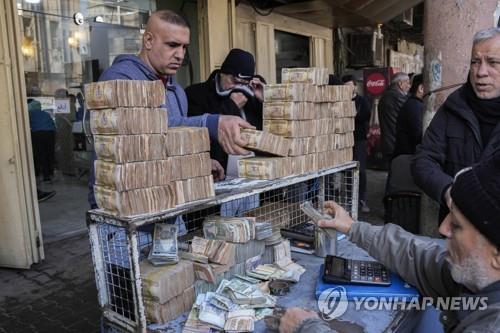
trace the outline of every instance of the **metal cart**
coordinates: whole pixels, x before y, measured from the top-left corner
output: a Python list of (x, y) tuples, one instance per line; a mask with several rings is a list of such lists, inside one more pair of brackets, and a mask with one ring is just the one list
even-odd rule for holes
[(273, 180), (233, 179), (215, 184), (216, 196), (209, 198), (184, 204), (161, 212), (131, 217), (116, 217), (102, 210), (91, 210), (86, 214), (99, 301), (105, 320), (124, 331), (135, 332), (146, 332), (147, 325), (141, 287), (141, 275), (139, 263), (147, 257), (146, 250), (152, 242), (152, 231), (155, 223), (178, 223), (185, 234), (179, 237), (180, 241), (191, 238), (202, 229), (202, 223), (205, 216), (217, 214), (228, 216), (254, 216), (261, 219), (271, 220), (272, 224), (288, 228), (306, 222), (307, 218), (302, 214), (299, 207), (300, 203), (309, 200), (319, 206), (326, 200), (334, 200), (340, 204), (357, 220), (358, 206), (358, 162), (349, 162), (334, 167), (297, 176), (295, 175)]

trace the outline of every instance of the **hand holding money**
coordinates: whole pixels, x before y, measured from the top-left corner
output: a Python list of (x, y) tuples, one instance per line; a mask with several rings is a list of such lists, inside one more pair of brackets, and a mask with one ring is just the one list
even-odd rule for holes
[(344, 208), (333, 201), (326, 201), (323, 207), (325, 213), (331, 216), (334, 216), (334, 218), (329, 220), (322, 220), (318, 221), (318, 226), (325, 228), (333, 228), (345, 234), (349, 232), (354, 221), (345, 210)]
[(219, 116), (218, 133), (218, 140), (224, 151), (229, 154), (236, 155), (248, 155), (249, 152), (243, 148), (241, 148), (248, 143), (241, 139), (240, 131), (240, 127), (245, 128), (255, 129), (255, 127), (251, 125), (240, 117), (234, 116), (224, 115)]

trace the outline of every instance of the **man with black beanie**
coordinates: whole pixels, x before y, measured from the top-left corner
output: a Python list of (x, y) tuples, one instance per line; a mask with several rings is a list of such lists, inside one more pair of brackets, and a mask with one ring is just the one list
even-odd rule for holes
[(500, 144), (500, 28), (495, 27), (482, 30), (476, 33), (473, 38), (470, 70), (467, 82), (461, 87), (450, 95), (436, 113), (425, 133), (421, 143), (417, 148), (412, 163), (412, 172), (415, 183), (429, 196), (441, 204), (439, 216), (440, 223), (449, 211), (451, 201), (450, 190), (453, 178), (458, 171), (475, 163), (487, 159)]
[[(424, 298), (431, 298), (434, 305), (441, 310), (440, 320), (446, 332), (500, 332), (500, 152), (498, 148), (491, 158), (459, 172), (451, 186), (451, 210), (446, 217), (440, 227), (440, 232), (446, 239), (446, 248), (434, 239), (414, 235), (393, 224), (374, 226), (364, 222), (354, 222), (342, 207), (331, 201), (324, 204), (325, 211), (336, 218), (330, 220), (320, 221), (318, 226), (334, 228), (348, 235), (348, 239), (391, 270), (396, 272), (408, 283), (416, 287)], [(331, 332), (329, 326), (314, 313), (296, 308), (288, 309), (281, 321), (280, 332), (314, 332), (318, 333)], [(480, 300), (475, 307), (470, 305), (473, 300)]]
[[(241, 117), (258, 129), (262, 129), (262, 113), (263, 91), (264, 79), (255, 74), (255, 61), (253, 55), (246, 51), (235, 48), (230, 51), (226, 57), (222, 65), (220, 70), (213, 71), (207, 81), (187, 87), (186, 92), (188, 100), (188, 116), (196, 116), (204, 114), (210, 114), (229, 115)], [(227, 173), (229, 156), (217, 141), (211, 141), (211, 158), (217, 160)]]

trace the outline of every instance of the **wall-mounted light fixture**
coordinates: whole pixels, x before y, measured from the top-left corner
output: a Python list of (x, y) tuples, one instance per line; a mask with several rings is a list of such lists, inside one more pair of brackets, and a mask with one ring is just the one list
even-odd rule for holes
[(35, 49), (33, 41), (33, 39), (25, 36), (23, 39), (21, 46), (21, 51), (24, 57), (34, 57), (35, 53)]

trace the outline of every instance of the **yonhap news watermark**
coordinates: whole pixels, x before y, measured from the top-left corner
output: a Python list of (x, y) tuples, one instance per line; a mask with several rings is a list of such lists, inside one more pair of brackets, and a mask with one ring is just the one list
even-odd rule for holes
[(353, 297), (348, 301), (346, 289), (340, 285), (336, 287), (324, 290), (318, 299), (318, 307), (322, 315), (324, 320), (331, 320), (341, 316), (346, 312), (350, 302), (356, 311), (362, 310), (371, 311), (383, 310), (406, 311), (422, 311), (432, 306), (441, 311), (453, 311), (460, 310), (477, 311), (486, 310), (488, 306), (488, 297), (471, 296), (433, 297), (419, 297), (415, 296), (411, 297), (401, 296)]

